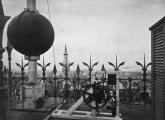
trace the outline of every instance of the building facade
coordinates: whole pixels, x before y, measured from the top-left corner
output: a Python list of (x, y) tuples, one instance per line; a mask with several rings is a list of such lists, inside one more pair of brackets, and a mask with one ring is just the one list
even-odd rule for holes
[(151, 70), (152, 88), (152, 99), (154, 115), (154, 120), (165, 120), (165, 16), (148, 29), (151, 31), (151, 54), (152, 60), (151, 58), (152, 65)]

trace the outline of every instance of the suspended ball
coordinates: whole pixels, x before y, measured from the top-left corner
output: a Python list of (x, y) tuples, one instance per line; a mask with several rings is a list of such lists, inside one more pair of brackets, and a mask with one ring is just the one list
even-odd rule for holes
[(54, 40), (54, 31), (53, 27), (49, 21), (49, 20), (40, 14), (34, 11), (26, 10), (20, 14), (11, 20), (11, 21), (8, 26), (7, 31), (7, 36), (9, 41), (16, 50), (21, 53), (27, 56), (38, 56), (42, 54), (48, 50), (52, 45)]

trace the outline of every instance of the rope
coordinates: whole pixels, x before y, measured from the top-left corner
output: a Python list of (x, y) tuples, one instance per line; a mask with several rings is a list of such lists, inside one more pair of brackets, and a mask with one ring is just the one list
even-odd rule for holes
[[(49, 20), (51, 19), (50, 12), (49, 0), (45, 0), (47, 1), (48, 10)], [(54, 43), (53, 46), (53, 54), (54, 64), (55, 66), (55, 56), (54, 47)]]
[(49, 0), (46, 0), (47, 2), (48, 9), (49, 19), (50, 21), (50, 9), (49, 4)]

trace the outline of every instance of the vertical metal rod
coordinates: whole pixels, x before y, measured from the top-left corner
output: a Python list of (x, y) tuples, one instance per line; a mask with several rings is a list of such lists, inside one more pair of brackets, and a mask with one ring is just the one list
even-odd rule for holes
[(116, 56), (116, 70), (118, 68), (117, 63), (117, 53)]
[(146, 100), (146, 73), (147, 69), (146, 66), (145, 53), (144, 56), (144, 61), (143, 72), (143, 76), (144, 88), (143, 87), (144, 91), (144, 103), (146, 104), (147, 103)]
[(31, 10), (36, 10), (36, 0), (27, 0), (27, 8)]
[(22, 101), (22, 108), (24, 108), (24, 85), (23, 87), (24, 83), (24, 70), (23, 61), (23, 57), (22, 59), (22, 66), (21, 70), (22, 78), (22, 84), (21, 88), (22, 90), (22, 99), (21, 97)]
[(45, 74), (46, 69), (45, 65), (44, 56), (43, 57), (43, 63), (42, 68), (43, 74), (42, 72), (43, 77), (43, 81), (45, 85), (46, 76), (45, 78), (46, 72)]
[(119, 117), (119, 102), (120, 104), (119, 97), (119, 71), (117, 69), (116, 74), (116, 117)]
[(57, 97), (57, 86), (56, 81), (57, 83), (56, 79), (57, 81), (56, 72), (57, 74), (56, 66), (55, 64), (53, 70), (54, 76), (53, 87), (54, 93), (54, 97)]
[(67, 58), (69, 57), (66, 57), (65, 70), (65, 98), (67, 101), (68, 103), (68, 82), (67, 84), (68, 78), (68, 59)]
[(91, 78), (92, 67), (91, 64), (91, 53), (90, 55), (90, 64), (89, 68), (90, 66), (89, 71), (90, 81), (90, 85), (92, 83)]

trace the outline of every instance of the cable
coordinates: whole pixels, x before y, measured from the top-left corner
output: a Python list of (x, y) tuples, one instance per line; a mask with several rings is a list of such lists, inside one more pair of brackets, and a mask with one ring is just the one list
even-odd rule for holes
[(46, 0), (47, 2), (48, 9), (49, 19), (50, 21), (50, 9), (49, 4), (49, 0)]
[[(51, 19), (50, 12), (49, 0), (45, 0), (47, 1), (48, 10), (49, 20)], [(53, 54), (54, 64), (55, 66), (55, 56), (54, 47), (54, 43), (53, 46)]]

